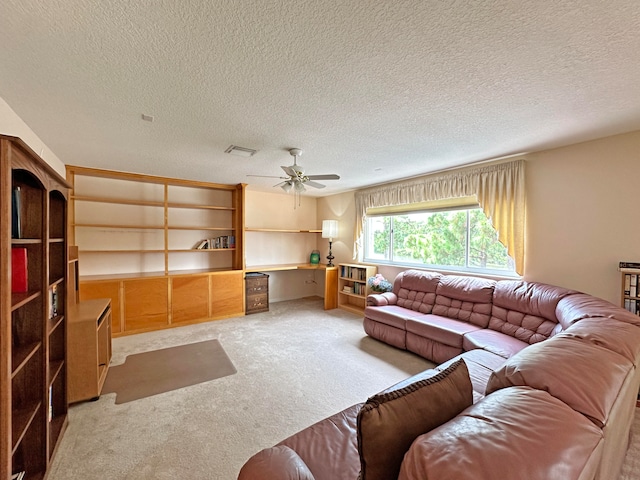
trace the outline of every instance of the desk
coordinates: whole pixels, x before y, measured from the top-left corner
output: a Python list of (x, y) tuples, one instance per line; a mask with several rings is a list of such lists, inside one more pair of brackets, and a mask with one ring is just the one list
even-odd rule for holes
[(327, 310), (337, 308), (337, 290), (338, 268), (336, 265), (330, 267), (325, 264), (279, 264), (277, 265), (268, 265), (252, 266), (244, 268), (246, 273), (259, 272), (279, 271), (298, 270), (323, 270), (325, 276), (324, 299), (324, 309)]
[(68, 366), (68, 377), (67, 390), (69, 403), (74, 403), (82, 400), (97, 399), (100, 395), (108, 371), (111, 358), (111, 299), (92, 299), (83, 301), (71, 306), (68, 311), (68, 354), (67, 358)]

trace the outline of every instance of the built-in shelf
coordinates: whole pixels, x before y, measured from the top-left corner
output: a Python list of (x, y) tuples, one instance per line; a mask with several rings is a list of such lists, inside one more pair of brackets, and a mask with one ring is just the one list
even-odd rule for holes
[(285, 229), (263, 228), (256, 228), (249, 227), (245, 228), (245, 232), (264, 232), (287, 233), (320, 233), (323, 231), (320, 229)]

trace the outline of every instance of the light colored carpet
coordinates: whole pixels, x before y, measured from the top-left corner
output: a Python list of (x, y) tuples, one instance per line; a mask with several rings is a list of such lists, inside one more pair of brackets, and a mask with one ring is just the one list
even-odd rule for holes
[(121, 404), (212, 380), (236, 373), (236, 370), (218, 340), (210, 340), (144, 352), (127, 356), (123, 364), (114, 366), (109, 369), (102, 393), (116, 393), (115, 404)]
[[(192, 478), (222, 480), (234, 480), (242, 464), (260, 449), (270, 446), (316, 421), (356, 403), (402, 379), (432, 366), (428, 361), (373, 340), (363, 333), (362, 318), (340, 310), (323, 311), (321, 299), (305, 299), (271, 304), (271, 312), (115, 339), (113, 365), (122, 364), (126, 355), (212, 339), (220, 341), (237, 370), (236, 374), (120, 405), (114, 404), (115, 394), (105, 394), (97, 401), (78, 404), (70, 408), (69, 425), (50, 470), (49, 480), (123, 480)], [(628, 460), (621, 480), (640, 480), (640, 422), (637, 418), (634, 426), (635, 438), (630, 450), (634, 457)]]

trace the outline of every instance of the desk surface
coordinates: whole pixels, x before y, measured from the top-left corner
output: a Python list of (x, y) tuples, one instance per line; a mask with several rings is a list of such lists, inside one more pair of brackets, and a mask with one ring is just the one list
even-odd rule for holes
[(245, 272), (255, 272), (276, 271), (280, 271), (304, 269), (317, 269), (328, 270), (337, 269), (337, 266), (332, 266), (330, 267), (325, 264), (278, 264), (274, 265), (268, 265), (248, 266), (245, 268)]

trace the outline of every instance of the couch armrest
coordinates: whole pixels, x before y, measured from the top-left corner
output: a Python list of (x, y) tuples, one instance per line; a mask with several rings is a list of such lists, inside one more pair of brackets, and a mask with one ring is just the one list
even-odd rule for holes
[(397, 302), (397, 295), (392, 292), (383, 292), (385, 293), (373, 294), (368, 295), (367, 300), (367, 306), (376, 306), (395, 305)]
[(241, 469), (238, 476), (238, 480), (316, 480), (304, 462), (295, 451), (284, 445), (279, 445), (262, 450), (249, 459)]

